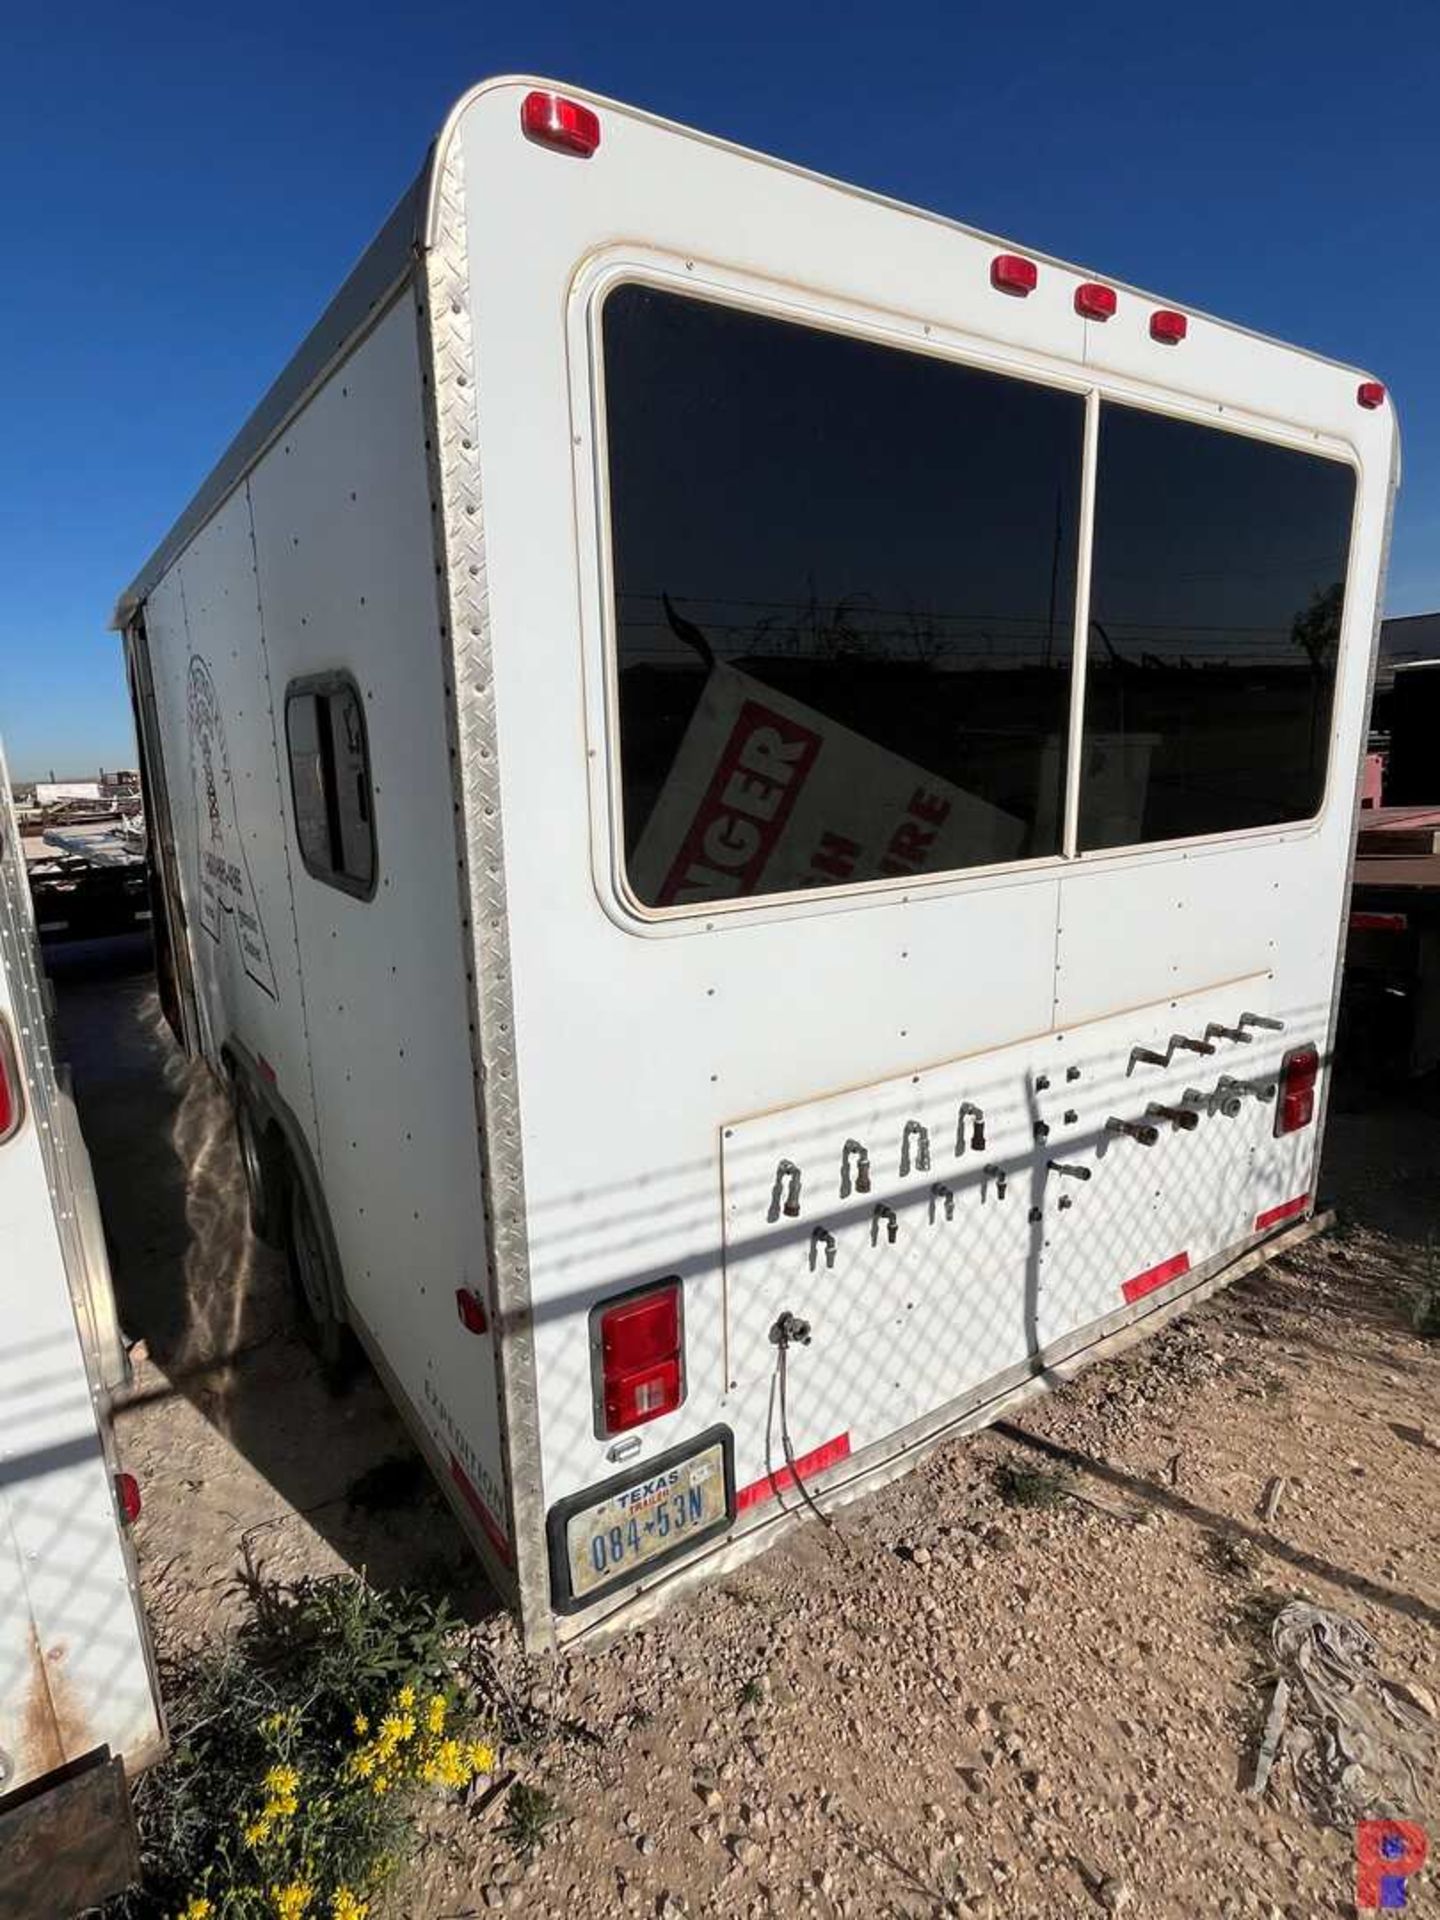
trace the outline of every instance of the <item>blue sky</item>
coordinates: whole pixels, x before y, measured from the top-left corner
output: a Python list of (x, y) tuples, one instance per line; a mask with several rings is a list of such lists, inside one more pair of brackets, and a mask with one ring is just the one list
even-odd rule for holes
[(449, 102), (475, 77), (514, 70), (552, 74), (916, 203), (1376, 371), (1395, 391), (1405, 439), (1405, 482), (1393, 545), (1388, 611), (1440, 608), (1440, 219), (1440, 14), (1422, 4), (1115, 5), (768, 4), (425, 4), (383, 10), (325, 0), (219, 7), (83, 3), (7, 16), (6, 110), (0, 125), (10, 290), (0, 314), (0, 509), (6, 589), (0, 615), (0, 724), (17, 777), (133, 758), (117, 642), (104, 631), (113, 598), (170, 523), (413, 174)]

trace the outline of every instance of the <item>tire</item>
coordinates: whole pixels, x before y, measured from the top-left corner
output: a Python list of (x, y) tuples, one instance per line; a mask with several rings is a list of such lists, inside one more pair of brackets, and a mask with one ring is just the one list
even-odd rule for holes
[(354, 1376), (359, 1356), (358, 1343), (335, 1309), (336, 1288), (332, 1262), (326, 1240), (303, 1181), (297, 1177), (289, 1182), (287, 1215), (286, 1248), (291, 1284), (302, 1334), (315, 1353), (326, 1385), (334, 1392), (341, 1392)]
[(238, 1149), (247, 1193), (250, 1227), (256, 1238), (275, 1248), (285, 1243), (287, 1223), (287, 1163), (283, 1149), (276, 1145), (244, 1091), (237, 1086), (234, 1098), (234, 1115)]

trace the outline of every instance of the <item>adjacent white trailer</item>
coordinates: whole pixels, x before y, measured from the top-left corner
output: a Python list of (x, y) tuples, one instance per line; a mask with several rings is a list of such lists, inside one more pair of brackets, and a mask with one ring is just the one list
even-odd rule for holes
[(161, 1709), (126, 1523), (137, 1509), (135, 1484), (117, 1468), (108, 1419), (109, 1394), (128, 1378), (89, 1163), (66, 1080), (51, 1051), (47, 997), (14, 809), (0, 756), (0, 1288), (6, 1334), (0, 1345), (0, 1915), (62, 1920), (127, 1885), (139, 1869), (127, 1785), (164, 1745)]
[(232, 1083), (257, 1225), (289, 1239), (302, 1293), (331, 1350), (348, 1323), (381, 1370), (532, 1645), (577, 1637), (767, 1544), (808, 1496), (843, 1500), (1123, 1333), (1157, 1324), (1312, 1214), (1356, 795), (1398, 443), (1385, 391), (1366, 375), (606, 100), (514, 77), (481, 84), (456, 106), (412, 190), (119, 606), (139, 714), (163, 907), (162, 970), (177, 1031)]

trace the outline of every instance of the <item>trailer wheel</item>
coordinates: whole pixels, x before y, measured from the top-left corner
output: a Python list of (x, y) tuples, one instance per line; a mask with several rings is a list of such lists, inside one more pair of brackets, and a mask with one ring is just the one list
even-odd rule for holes
[(334, 1391), (341, 1391), (350, 1381), (359, 1352), (353, 1334), (335, 1312), (330, 1261), (325, 1241), (303, 1181), (297, 1177), (290, 1181), (286, 1246), (291, 1282), (304, 1337), (317, 1356), (325, 1382)]
[(256, 1110), (242, 1088), (237, 1085), (234, 1097), (235, 1130), (247, 1193), (250, 1225), (256, 1239), (277, 1248), (285, 1242), (287, 1215), (286, 1199), (287, 1165), (284, 1151), (264, 1129)]

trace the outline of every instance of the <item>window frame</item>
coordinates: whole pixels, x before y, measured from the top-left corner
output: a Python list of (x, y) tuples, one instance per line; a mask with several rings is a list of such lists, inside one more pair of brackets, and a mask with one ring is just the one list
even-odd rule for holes
[[(1059, 877), (1097, 864), (1128, 865), (1239, 845), (1298, 840), (1319, 832), (1335, 792), (1335, 748), (1344, 673), (1354, 642), (1351, 585), (1366, 477), (1359, 449), (1349, 440), (1049, 354), (976, 337), (959, 326), (856, 305), (828, 291), (784, 287), (739, 270), (624, 242), (598, 252), (580, 266), (572, 283), (567, 318), (573, 424), (572, 449), (580, 556), (582, 659), (592, 802), (592, 873), (603, 908), (625, 930), (654, 936), (713, 930), (716, 926), (839, 911)], [(610, 292), (623, 285), (646, 286), (1076, 394), (1085, 400), (1070, 692), (1060, 851), (1028, 859), (668, 907), (650, 907), (636, 896), (626, 871), (619, 707), (619, 678), (603, 340), (604, 305)], [(1078, 847), (1081, 755), (1089, 642), (1101, 407), (1114, 403), (1338, 461), (1352, 469), (1355, 485), (1346, 556), (1346, 588), (1321, 798), (1313, 815), (1290, 822), (1084, 851)]]
[[(283, 716), (292, 828), (303, 870), (319, 883), (361, 901), (372, 901), (378, 889), (380, 866), (379, 838), (375, 810), (375, 782), (364, 696), (354, 675), (347, 669), (332, 669), (295, 677), (284, 687)], [(298, 827), (299, 815), (295, 784), (295, 762), (291, 747), (290, 718), (293, 703), (300, 698), (330, 696), (343, 691), (352, 694), (360, 720), (361, 741), (369, 803), (371, 874), (367, 884), (343, 872), (315, 866), (308, 856)]]

